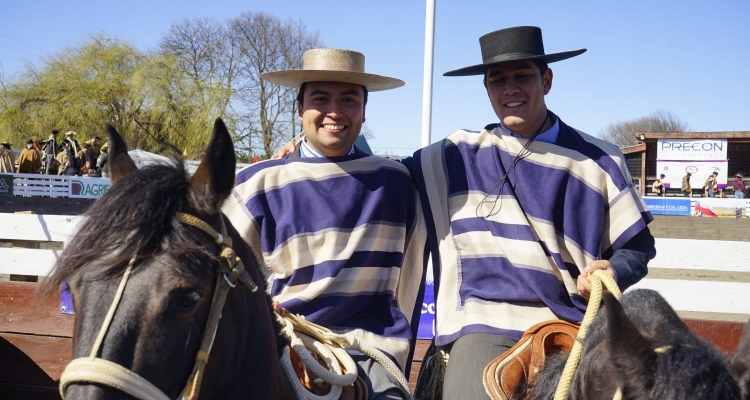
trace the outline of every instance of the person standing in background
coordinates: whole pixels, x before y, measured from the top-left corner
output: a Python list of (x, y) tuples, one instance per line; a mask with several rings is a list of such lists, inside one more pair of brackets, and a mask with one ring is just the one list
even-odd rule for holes
[(0, 173), (11, 173), (15, 172), (15, 157), (11, 149), (11, 144), (5, 140), (4, 142), (0, 142)]
[(18, 159), (18, 163), (17, 172), (22, 173), (37, 174), (41, 168), (41, 160), (38, 151), (34, 146), (33, 140), (29, 139), (26, 143), (26, 147), (20, 154)]
[(691, 183), (690, 182), (691, 172), (688, 171), (684, 177), (682, 178), (681, 193), (682, 191), (684, 197), (691, 197), (692, 191)]
[(738, 172), (735, 176), (735, 178), (733, 186), (735, 197), (735, 198), (742, 199), (745, 197), (746, 188), (743, 179), (743, 174), (742, 172)]

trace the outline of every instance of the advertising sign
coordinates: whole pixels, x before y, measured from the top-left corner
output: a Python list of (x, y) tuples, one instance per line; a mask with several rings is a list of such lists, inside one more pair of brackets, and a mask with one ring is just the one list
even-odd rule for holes
[(0, 196), (13, 196), (13, 175), (0, 174)]
[(689, 160), (702, 161), (714, 161), (727, 159), (727, 139), (658, 139), (657, 146), (657, 161), (664, 161), (670, 160), (675, 161), (685, 161)]
[(643, 199), (651, 214), (666, 215), (691, 215), (691, 198), (676, 198), (654, 197), (644, 197)]
[(70, 188), (69, 197), (74, 198), (99, 198), (108, 190), (111, 185), (111, 180), (107, 178), (76, 177), (75, 177), (71, 177), (70, 180)]
[(717, 198), (701, 198), (695, 200), (695, 206), (696, 216), (709, 217), (720, 217), (741, 218), (746, 217), (746, 210), (747, 204), (745, 199)]
[(421, 310), (421, 314), (417, 336), (418, 339), (432, 339), (434, 335), (435, 304), (434, 295), (434, 286), (430, 283), (426, 283), (423, 302)]

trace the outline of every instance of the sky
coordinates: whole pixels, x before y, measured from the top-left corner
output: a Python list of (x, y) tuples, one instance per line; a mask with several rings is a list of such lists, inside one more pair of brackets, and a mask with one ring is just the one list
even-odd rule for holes
[[(442, 77), (444, 72), (482, 62), (478, 38), (487, 33), (512, 26), (531, 25), (542, 27), (545, 51), (551, 53), (587, 48), (586, 54), (550, 65), (554, 75), (551, 92), (546, 96), (546, 105), (570, 126), (598, 136), (608, 125), (641, 117), (663, 110), (673, 113), (694, 132), (750, 131), (748, 92), (750, 88), (747, 67), (750, 62), (750, 0), (706, 1), (685, 0), (572, 1), (436, 0), (431, 143), (458, 129), (478, 130), (496, 120), (480, 77)], [(67, 47), (80, 45), (99, 32), (127, 42), (144, 51), (155, 48), (172, 23), (191, 17), (233, 18), (245, 12), (266, 12), (283, 19), (302, 20), (310, 31), (318, 31), (325, 46), (361, 51), (366, 57), (366, 72), (399, 78), (407, 82), (403, 88), (371, 94), (366, 110), (367, 124), (374, 136), (369, 145), (379, 154), (408, 155), (421, 146), (426, 0), (322, 1), (300, 0), (232, 0), (132, 1), (120, 2), (81, 0), (58, 1), (48, 0), (20, 1), (0, 0), (0, 71), (7, 79), (21, 70), (26, 63), (41, 65), (42, 60)]]

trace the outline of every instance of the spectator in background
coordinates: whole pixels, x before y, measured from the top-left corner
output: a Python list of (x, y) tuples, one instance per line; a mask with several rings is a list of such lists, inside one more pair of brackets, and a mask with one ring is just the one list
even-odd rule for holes
[(66, 150), (63, 153), (65, 158), (62, 164), (59, 169), (58, 175), (75, 176), (81, 175), (78, 167), (78, 163), (76, 159), (70, 151)]
[(716, 192), (718, 188), (717, 182), (717, 178), (718, 172), (714, 171), (705, 181), (703, 187), (704, 191), (709, 197), (713, 198), (716, 196)]
[(665, 174), (661, 174), (659, 178), (655, 180), (652, 186), (652, 191), (653, 193), (657, 193), (658, 196), (664, 197), (665, 195), (665, 190), (663, 182), (664, 177), (665, 179)]
[(105, 178), (109, 178), (108, 157), (108, 145), (106, 142), (101, 149), (101, 154), (97, 160), (96, 168), (100, 176)]
[[(90, 144), (94, 151), (94, 153), (97, 157), (100, 153), (102, 143), (100, 138), (98, 135), (94, 135), (87, 143)], [(92, 165), (94, 165), (93, 162)]]
[(0, 142), (0, 173), (11, 173), (15, 172), (15, 157), (11, 149), (11, 144), (5, 140), (4, 142)]
[(735, 197), (739, 199), (743, 199), (745, 196), (746, 188), (743, 179), (743, 172), (738, 172), (735, 177), (733, 188), (734, 190)]
[(64, 144), (68, 150), (71, 155), (76, 156), (82, 149), (78, 142), (75, 139), (76, 132), (72, 131), (68, 131), (64, 140)]
[(682, 182), (681, 191), (682, 192), (684, 197), (691, 197), (692, 188), (690, 182), (691, 172), (687, 172), (685, 176), (682, 178)]
[(57, 142), (57, 136), (59, 132), (57, 129), (53, 129), (51, 134), (47, 140), (47, 141), (43, 143), (44, 158), (45, 168), (45, 174), (56, 174), (60, 164), (55, 158), (59, 151), (59, 148)]
[(86, 142), (83, 149), (76, 156), (83, 175), (90, 175), (90, 170), (96, 169), (98, 154), (94, 152), (92, 145), (88, 142)]
[(26, 143), (26, 147), (20, 154), (18, 160), (18, 164), (17, 173), (25, 173), (34, 174), (38, 173), (41, 168), (41, 160), (38, 151), (34, 146), (33, 140), (29, 139)]

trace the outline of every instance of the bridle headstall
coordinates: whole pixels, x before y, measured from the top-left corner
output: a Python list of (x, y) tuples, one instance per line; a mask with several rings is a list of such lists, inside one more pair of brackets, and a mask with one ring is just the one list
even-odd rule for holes
[[(258, 291), (258, 286), (244, 268), (243, 264), (232, 248), (232, 239), (227, 235), (223, 215), (218, 216), (221, 222), (221, 234), (201, 219), (189, 214), (177, 213), (176, 218), (180, 223), (195, 227), (212, 237), (220, 249), (220, 261), (217, 273), (224, 279), (217, 278), (208, 319), (199, 349), (196, 355), (194, 368), (178, 399), (197, 400), (205, 370), (218, 327), (222, 312), (229, 290), (239, 285), (248, 288), (253, 292)], [(137, 256), (135, 254), (130, 260), (121, 280), (113, 301), (104, 320), (89, 356), (75, 359), (68, 364), (60, 377), (60, 394), (64, 398), (67, 387), (73, 383), (97, 383), (117, 389), (139, 399), (169, 400), (169, 397), (153, 384), (132, 371), (116, 363), (97, 357), (99, 350), (123, 293)]]

